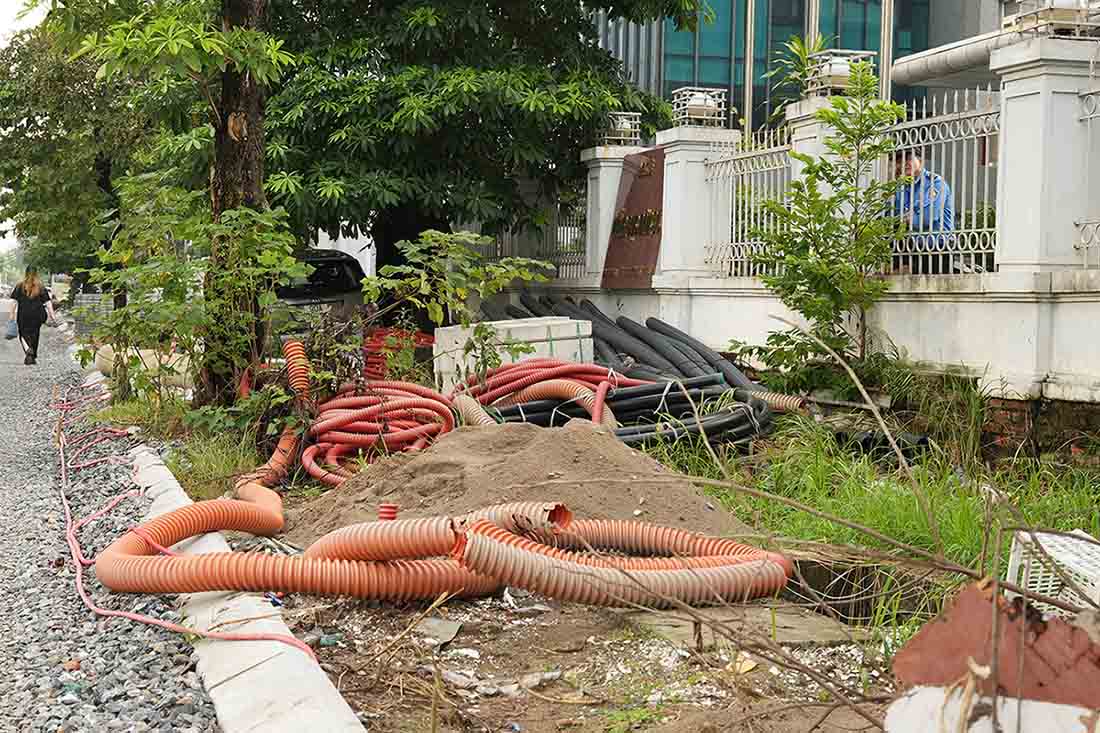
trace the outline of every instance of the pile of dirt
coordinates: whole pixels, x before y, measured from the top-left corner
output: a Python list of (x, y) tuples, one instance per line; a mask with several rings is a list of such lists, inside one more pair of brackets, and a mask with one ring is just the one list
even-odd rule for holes
[(478, 508), (511, 501), (556, 501), (566, 504), (578, 518), (634, 519), (716, 535), (745, 533), (747, 528), (688, 481), (674, 480), (671, 473), (654, 460), (624, 445), (610, 434), (586, 421), (574, 420), (562, 428), (546, 429), (527, 424), (509, 424), (485, 428), (463, 428), (445, 435), (430, 448), (416, 454), (400, 454), (376, 463), (339, 487), (287, 512), (287, 538), (303, 547), (329, 531), (355, 523), (376, 520), (379, 503), (398, 503), (401, 517), (457, 516)]

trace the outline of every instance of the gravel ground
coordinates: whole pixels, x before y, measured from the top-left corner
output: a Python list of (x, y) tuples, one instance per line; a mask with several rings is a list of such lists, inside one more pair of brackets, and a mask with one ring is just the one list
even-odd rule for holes
[[(99, 619), (82, 605), (74, 587), (74, 569), (64, 539), (64, 517), (58, 494), (56, 453), (50, 439), (57, 415), (49, 409), (53, 387), (78, 385), (80, 375), (66, 355), (64, 339), (53, 329), (45, 328), (38, 367), (24, 367), (18, 341), (0, 341), (0, 719), (0, 731), (71, 733), (79, 731), (176, 731), (192, 733), (218, 730), (212, 705), (194, 669), (190, 645), (174, 634), (121, 619)], [(129, 462), (101, 464), (75, 473), (69, 495), (77, 518), (102, 508), (112, 497), (132, 488)], [(147, 500), (135, 497), (122, 502), (112, 513), (81, 530), (84, 554), (92, 556), (141, 519)], [(90, 570), (85, 572), (86, 585), (96, 604), (177, 621), (181, 618), (168, 597), (108, 594)], [(97, 446), (78, 460), (114, 454), (124, 456), (132, 441), (121, 439)], [(69, 434), (81, 433), (79, 423)]]

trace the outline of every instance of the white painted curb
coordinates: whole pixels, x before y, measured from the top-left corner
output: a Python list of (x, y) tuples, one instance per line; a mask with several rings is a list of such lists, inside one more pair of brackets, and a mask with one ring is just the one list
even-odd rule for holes
[[(299, 650), (276, 641), (219, 641), (198, 638), (194, 643), (198, 672), (214, 704), (220, 726), (224, 733), (284, 733), (365, 731), (360, 721), (317, 663)], [(205, 631), (218, 624), (218, 631), (292, 635), (277, 609), (256, 594), (233, 592), (207, 592), (179, 595), (185, 625)], [(155, 451), (144, 445), (131, 451), (136, 471), (134, 479), (152, 501), (145, 522), (193, 503)], [(232, 551), (221, 533), (211, 533), (181, 542), (172, 549), (183, 554), (205, 554)], [(253, 619), (243, 623), (230, 623), (235, 619)]]
[[(222, 733), (319, 733), (364, 732), (363, 725), (317, 663), (300, 650), (276, 641), (221, 641), (198, 638), (194, 643), (198, 674), (213, 702)], [(184, 624), (203, 632), (218, 624), (218, 631), (291, 635), (278, 609), (255, 594), (232, 592), (208, 592), (179, 595)], [(144, 522), (193, 503), (156, 452), (144, 444), (130, 451), (135, 469), (134, 480), (152, 501)], [(182, 554), (203, 554), (232, 551), (221, 533), (208, 533), (177, 544), (173, 549)], [(105, 385), (109, 379), (93, 368), (83, 381), (86, 386)], [(232, 623), (234, 619), (252, 619), (242, 623)], [(75, 360), (76, 347), (69, 347)]]
[[(964, 729), (971, 733), (993, 733), (991, 698), (975, 695), (966, 711), (962, 710), (963, 689), (957, 688), (950, 691), (936, 687), (918, 687), (907, 693), (890, 705), (885, 721), (886, 733), (923, 733), (941, 730), (953, 731)], [(1037, 733), (1091, 733), (1096, 720), (1093, 712), (1079, 707), (1018, 699), (1002, 696), (998, 700), (998, 720), (1002, 731), (1022, 730)]]

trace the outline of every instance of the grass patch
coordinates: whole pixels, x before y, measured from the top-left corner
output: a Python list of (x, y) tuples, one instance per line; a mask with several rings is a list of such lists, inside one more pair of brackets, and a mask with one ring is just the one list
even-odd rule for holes
[(167, 465), (190, 497), (195, 501), (218, 498), (232, 490), (235, 478), (254, 469), (264, 461), (257, 452), (253, 436), (246, 434), (236, 434), (206, 435), (192, 434), (182, 446), (171, 451), (166, 460)]
[[(726, 471), (752, 487), (807, 504), (819, 510), (871, 528), (901, 542), (930, 551), (935, 549), (932, 531), (909, 482), (891, 466), (839, 444), (830, 429), (803, 418), (789, 417), (781, 419), (763, 454), (747, 459), (727, 453), (724, 459)], [(1094, 535), (1100, 534), (1100, 515), (1095, 512), (1100, 475), (1096, 470), (1069, 467), (1038, 460), (1018, 460), (991, 467), (973, 463), (963, 472), (946, 455), (935, 452), (913, 464), (914, 476), (931, 503), (948, 559), (973, 568), (981, 556), (986, 529), (986, 508), (980, 487), (989, 486), (1006, 495), (1033, 526), (1062, 530), (1083, 529)], [(714, 491), (724, 504), (744, 520), (756, 523), (778, 535), (795, 539), (893, 549), (865, 534), (774, 501), (746, 497), (734, 491)], [(681, 440), (657, 444), (648, 450), (653, 457), (680, 472), (712, 479), (722, 478), (722, 472), (699, 440)]]
[(114, 404), (92, 414), (90, 418), (95, 423), (111, 425), (122, 427), (137, 426), (146, 434), (156, 438), (167, 439), (180, 437), (186, 433), (185, 416), (188, 411), (187, 405), (181, 400), (167, 400), (159, 402), (140, 400), (131, 400)]
[(643, 707), (637, 707), (611, 712), (606, 715), (605, 733), (627, 733), (653, 725), (659, 722), (663, 717), (659, 708)]

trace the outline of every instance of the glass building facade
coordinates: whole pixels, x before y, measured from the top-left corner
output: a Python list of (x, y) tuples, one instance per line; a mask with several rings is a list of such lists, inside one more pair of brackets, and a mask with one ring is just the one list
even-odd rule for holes
[[(733, 123), (737, 125), (744, 116), (745, 83), (752, 83), (752, 126), (758, 127), (766, 123), (785, 100), (777, 97), (766, 75), (783, 46), (792, 36), (808, 36), (810, 0), (755, 0), (752, 25), (748, 24), (749, 0), (707, 0), (714, 14), (712, 23), (700, 22), (695, 31), (677, 31), (671, 21), (640, 26), (618, 22), (609, 23), (601, 14), (596, 21), (601, 44), (624, 62), (629, 79), (642, 88), (670, 99), (673, 89), (690, 86), (726, 89)], [(817, 0), (818, 30), (835, 48), (881, 52), (883, 0)], [(929, 0), (893, 0), (892, 9), (894, 22), (892, 58), (897, 58), (929, 48)], [(745, 81), (751, 64), (747, 64), (748, 32), (753, 32), (751, 81)], [(894, 89), (895, 98), (910, 99), (916, 90)]]

